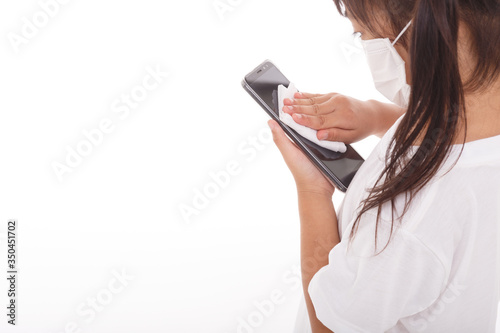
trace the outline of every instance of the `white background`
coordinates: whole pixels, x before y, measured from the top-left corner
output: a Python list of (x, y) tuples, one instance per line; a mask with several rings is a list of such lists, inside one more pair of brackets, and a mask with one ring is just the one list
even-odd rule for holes
[[(12, 218), (18, 219), (19, 264), (18, 327), (6, 325), (7, 279), (0, 279), (0, 332), (290, 332), (294, 325), (301, 288), (297, 269), (299, 261), (299, 225), (294, 182), (275, 145), (268, 140), (267, 115), (243, 90), (240, 83), (243, 76), (265, 59), (271, 59), (302, 92), (338, 92), (362, 99), (384, 99), (375, 90), (362, 52), (353, 42), (351, 23), (339, 16), (332, 1), (322, 0), (221, 0), (164, 1), (156, 0), (72, 0), (60, 5), (44, 23), (41, 4), (34, 0), (3, 1), (1, 5), (0, 120), (0, 253), (2, 273), (6, 271), (6, 221)], [(114, 126), (81, 162), (58, 180), (52, 163), (65, 163), (69, 147), (74, 149), (86, 139), (82, 131), (96, 130), (103, 119), (109, 119)], [(193, 206), (196, 190), (202, 191), (212, 182), (209, 173), (224, 170), (229, 163), (238, 163), (239, 174), (231, 176), (228, 185), (216, 191), (199, 212), (187, 219), (179, 212), (182, 205)], [(141, 85), (149, 67), (170, 74), (125, 117), (115, 111), (112, 105)], [(26, 20), (41, 26), (19, 46), (12, 42), (13, 35), (24, 36)], [(353, 145), (366, 158), (379, 139), (372, 137)], [(263, 312), (256, 304), (268, 304), (273, 292), (281, 293), (281, 302)], [(122, 272), (131, 278), (121, 285), (114, 276)], [(250, 329), (238, 328), (244, 322), (258, 319)], [(335, 192), (334, 205), (338, 207), (344, 194)], [(230, 6), (217, 11), (215, 4)]]

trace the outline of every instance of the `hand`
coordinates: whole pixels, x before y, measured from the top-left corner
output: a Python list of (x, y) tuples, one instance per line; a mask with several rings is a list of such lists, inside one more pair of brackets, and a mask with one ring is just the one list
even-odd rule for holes
[(294, 100), (285, 99), (284, 104), (283, 111), (292, 115), (292, 117), (297, 123), (317, 130), (317, 138), (320, 140), (339, 141), (337, 142), (351, 143), (359, 141), (378, 132), (378, 124), (375, 114), (373, 101), (362, 101), (336, 93), (320, 94), (301, 93), (299, 92), (294, 95)]
[(273, 136), (273, 140), (280, 151), (295, 180), (298, 192), (311, 192), (331, 197), (334, 192), (334, 187), (317, 168), (294, 143), (288, 138), (283, 130), (275, 120), (269, 120), (268, 124), (271, 129)]

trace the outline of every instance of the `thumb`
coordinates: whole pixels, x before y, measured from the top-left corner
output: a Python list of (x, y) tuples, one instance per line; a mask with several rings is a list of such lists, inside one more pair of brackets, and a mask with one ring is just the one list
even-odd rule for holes
[(275, 120), (272, 119), (267, 122), (272, 132), (273, 140), (280, 151), (285, 158), (290, 154), (294, 152), (298, 149), (292, 141), (288, 138), (283, 130)]
[(351, 130), (347, 130), (336, 128), (329, 128), (331, 129), (319, 130), (318, 130), (316, 135), (317, 135), (318, 140), (325, 140), (335, 142), (342, 142), (348, 144), (355, 142), (354, 137), (355, 131)]

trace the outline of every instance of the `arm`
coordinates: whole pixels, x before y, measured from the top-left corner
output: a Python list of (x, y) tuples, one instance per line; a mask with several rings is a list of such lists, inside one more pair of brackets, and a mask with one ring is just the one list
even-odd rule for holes
[(317, 136), (319, 140), (339, 141), (347, 143), (353, 143), (361, 140), (371, 135), (382, 137), (394, 123), (406, 110), (394, 104), (383, 103), (375, 100), (362, 101), (354, 98), (335, 93), (323, 94), (296, 93), (293, 100), (285, 99), (283, 111), (292, 115), (293, 119), (300, 124), (317, 130)]
[(327, 265), (329, 252), (339, 241), (336, 213), (333, 206), (332, 197), (335, 190), (333, 186), (295, 144), (291, 142), (278, 124), (273, 120), (268, 121), (273, 134), (273, 138), (294, 178), (296, 184), (301, 224), (301, 260), (303, 287), (311, 325), (314, 333), (331, 332), (317, 318), (307, 289), (312, 278), (320, 268)]
[[(324, 193), (316, 188), (309, 189), (303, 184), (297, 183), (298, 203), (301, 227), (301, 267), (303, 290), (310, 323), (313, 333), (332, 332), (318, 320), (308, 289), (311, 279), (320, 269), (328, 264), (328, 255), (331, 249), (335, 247), (340, 241), (338, 230), (338, 223), (331, 196), (328, 192)], [(371, 118), (374, 125), (374, 130), (372, 134), (381, 138), (394, 123), (406, 110), (393, 104), (382, 103), (374, 100), (365, 101), (360, 103), (366, 111), (366, 115)]]
[(372, 134), (380, 138), (385, 134), (398, 118), (406, 112), (406, 109), (394, 104), (383, 103), (375, 100), (369, 100), (364, 102), (372, 118), (375, 125), (374, 130)]
[(330, 250), (340, 241), (338, 232), (336, 215), (331, 196), (315, 191), (302, 190), (298, 187), (298, 202), (301, 225), (301, 266), (303, 289), (310, 322), (313, 333), (331, 332), (317, 318), (308, 290), (309, 283), (316, 272), (322, 267), (328, 265), (328, 255)]
[[(333, 186), (299, 149), (288, 138), (276, 121), (270, 119), (269, 124), (272, 131), (274, 140), (294, 178), (297, 186), (299, 210), (301, 223), (301, 262), (304, 293), (312, 330), (316, 333), (329, 332), (328, 327), (339, 332), (353, 331), (353, 326), (368, 332), (379, 331), (384, 332), (391, 328), (399, 318), (403, 318), (429, 307), (442, 294), (451, 262), (444, 265), (440, 258), (416, 237), (402, 228), (398, 237), (394, 237), (384, 255), (369, 256), (369, 260), (358, 255), (347, 255), (348, 240), (339, 242), (336, 214), (331, 200), (334, 192)], [(358, 250), (369, 255), (375, 239), (375, 215), (365, 213), (362, 218), (365, 226), (357, 232), (362, 234)], [(389, 233), (387, 222), (379, 225), (386, 228), (378, 231), (381, 235)]]

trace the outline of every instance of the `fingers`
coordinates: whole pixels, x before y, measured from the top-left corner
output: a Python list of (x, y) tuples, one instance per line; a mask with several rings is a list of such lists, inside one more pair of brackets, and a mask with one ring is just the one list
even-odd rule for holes
[(322, 96), (326, 95), (328, 94), (318, 94), (303, 92), (298, 92), (293, 96), (296, 98), (306, 98)]
[(287, 105), (308, 105), (319, 104), (323, 103), (327, 101), (332, 97), (331, 94), (315, 94), (296, 92), (293, 100), (289, 99), (284, 99), (284, 104)]
[[(286, 135), (276, 121), (272, 119), (268, 121), (268, 124), (271, 129), (273, 137), (273, 140), (283, 156), (288, 164), (289, 159), (291, 158), (292, 154), (297, 152), (298, 148)], [(356, 138), (356, 132), (353, 130), (349, 130), (338, 128), (330, 128), (326, 129), (317, 131), (317, 136), (318, 140), (326, 140), (336, 142), (342, 142), (348, 144), (358, 141)]]
[(294, 96), (295, 99), (309, 99), (315, 97), (320, 97), (324, 96), (331, 97), (337, 94), (338, 93), (334, 93), (318, 94), (303, 92), (296, 92)]
[[(289, 114), (298, 113), (312, 115), (318, 115), (327, 114), (333, 112), (334, 110), (330, 104), (319, 101), (321, 100), (316, 100), (316, 103), (310, 100), (307, 102), (301, 102), (302, 104), (298, 104), (296, 98), (294, 103), (288, 105), (284, 104), (283, 111)], [(320, 98), (322, 97), (318, 97), (318, 99)]]
[(336, 95), (335, 93), (323, 94), (296, 93), (293, 100), (288, 99), (284, 99), (284, 106), (283, 111), (290, 114), (297, 113), (301, 113), (313, 115), (324, 114), (330, 113), (334, 111), (334, 107), (332, 107), (332, 103), (327, 103)]
[(318, 140), (324, 140), (338, 142), (343, 142), (347, 144), (353, 143), (357, 141), (355, 135), (356, 135), (354, 130), (348, 130), (337, 128), (328, 128), (330, 129), (320, 130), (317, 132), (317, 136)]
[(297, 113), (293, 113), (292, 116), (293, 120), (297, 123), (304, 126), (317, 130), (325, 129), (335, 127), (342, 127), (341, 120), (334, 114), (328, 114), (310, 115)]
[[(328, 95), (329, 94), (315, 94), (303, 92), (297, 92), (294, 94), (294, 98), (295, 100), (302, 99), (309, 99), (314, 97), (315, 98)], [(287, 105), (291, 105), (295, 103), (296, 102), (287, 98), (285, 99), (284, 100), (284, 104)]]

